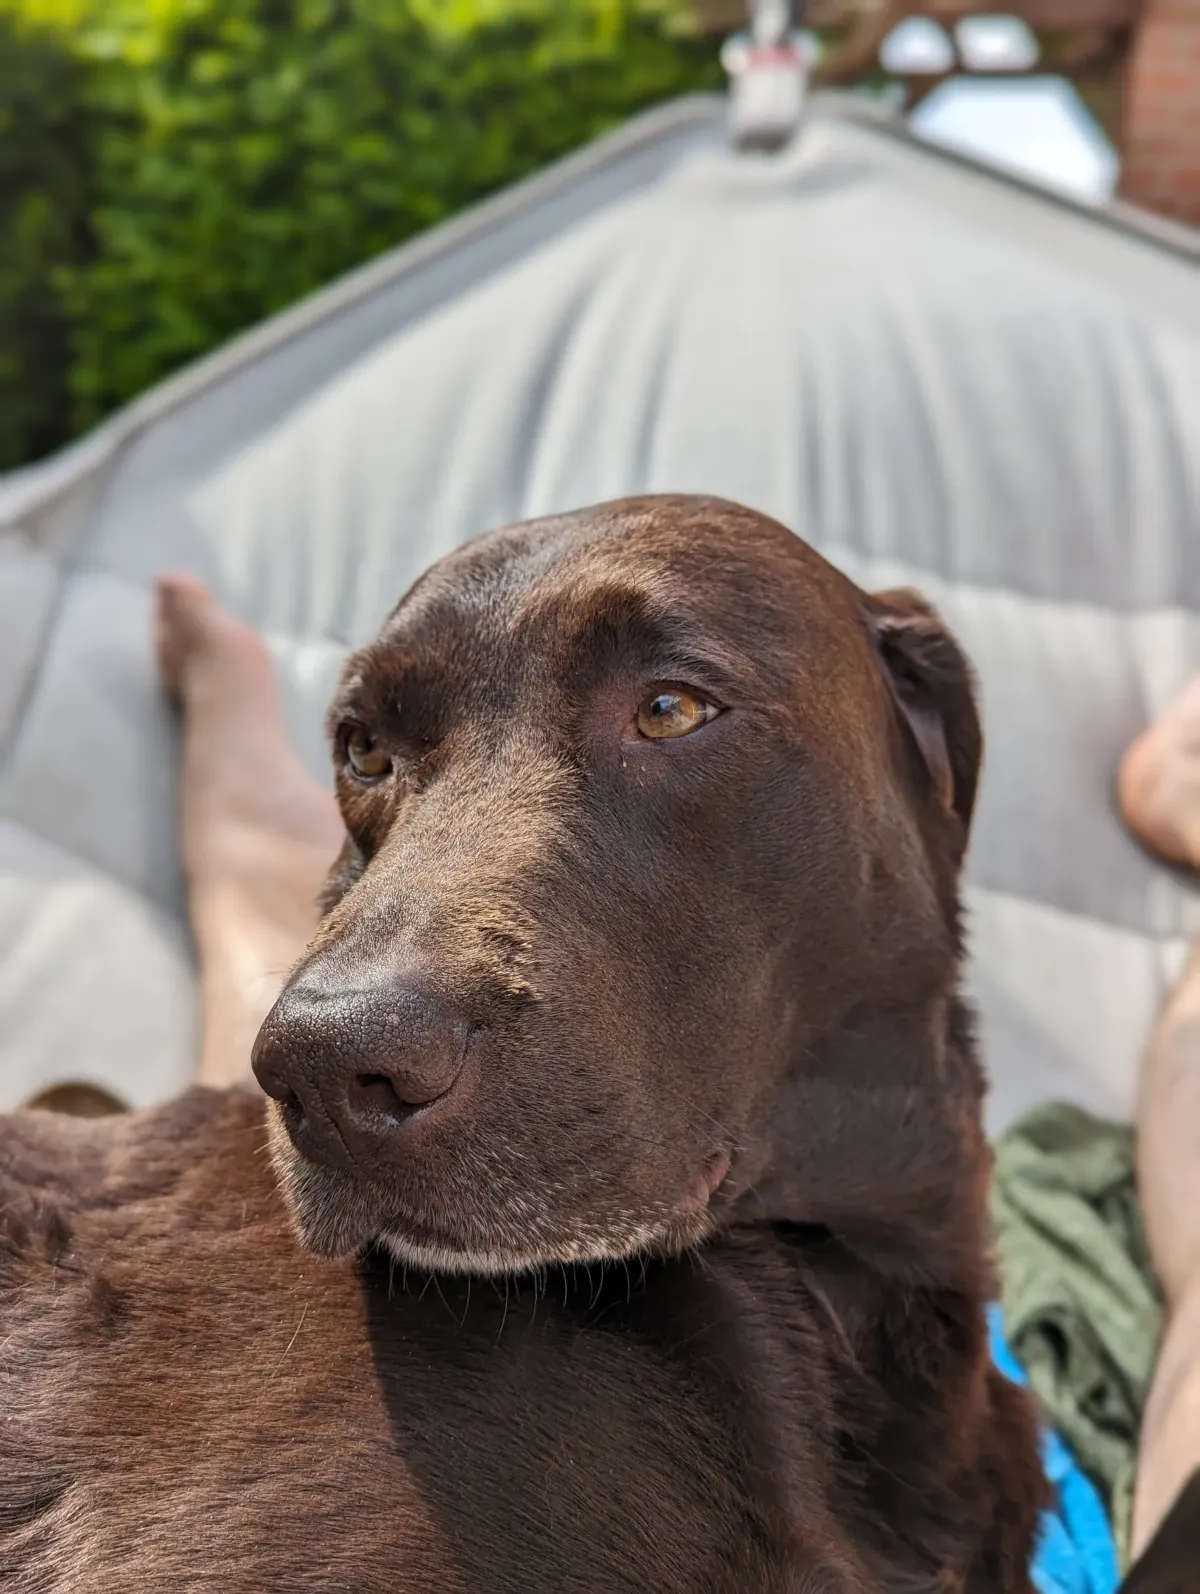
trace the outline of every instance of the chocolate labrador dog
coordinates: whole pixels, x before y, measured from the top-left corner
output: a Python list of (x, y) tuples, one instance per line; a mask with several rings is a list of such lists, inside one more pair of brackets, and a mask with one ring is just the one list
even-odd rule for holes
[(259, 1036), (253, 1067), (267, 1095), (198, 1091), (145, 1114), (80, 1123), (27, 1112), (0, 1129), (0, 1585), (16, 1594), (353, 1591), (357, 1594), (1023, 1594), (1042, 1487), (1031, 1408), (988, 1364), (983, 1307), (990, 1293), (981, 1074), (960, 997), (957, 883), (975, 792), (981, 738), (966, 662), (934, 614), (913, 594), (865, 595), (783, 527), (725, 501), (657, 496), (501, 530), (450, 556), (420, 580), (345, 673), (329, 719), (346, 843), (327, 888), (322, 925)]

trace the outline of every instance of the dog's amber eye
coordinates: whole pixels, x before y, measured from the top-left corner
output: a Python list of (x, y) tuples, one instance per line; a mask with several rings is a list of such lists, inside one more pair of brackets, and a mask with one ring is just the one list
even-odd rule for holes
[(347, 733), (345, 744), (346, 758), (355, 775), (364, 780), (377, 780), (390, 772), (392, 762), (390, 754), (383, 750), (372, 735), (360, 726), (353, 726)]
[(714, 718), (719, 711), (715, 705), (692, 693), (682, 689), (667, 689), (655, 692), (644, 700), (638, 709), (637, 724), (639, 734), (650, 739), (680, 738), (697, 730)]

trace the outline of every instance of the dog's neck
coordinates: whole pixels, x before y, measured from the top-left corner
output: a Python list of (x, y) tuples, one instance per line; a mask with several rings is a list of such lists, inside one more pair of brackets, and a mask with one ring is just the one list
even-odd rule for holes
[(974, 1292), (986, 1278), (987, 1151), (982, 1118), (983, 1078), (975, 1056), (969, 1013), (954, 995), (913, 1012), (883, 1006), (864, 1011), (796, 1056), (786, 1088), (774, 1099), (761, 1131), (761, 1174), (751, 1176), (732, 1208), (732, 1220), (821, 1226), (882, 1274)]

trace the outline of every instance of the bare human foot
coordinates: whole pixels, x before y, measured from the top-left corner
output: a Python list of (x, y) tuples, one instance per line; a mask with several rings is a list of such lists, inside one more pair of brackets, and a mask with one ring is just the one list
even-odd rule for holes
[(1195, 677), (1163, 717), (1132, 744), (1121, 764), (1118, 781), (1119, 800), (1125, 821), (1143, 843), (1169, 861), (1200, 869), (1200, 676)]
[(183, 748), (180, 781), (180, 829), (190, 917), (200, 960), (203, 1031), (199, 1080), (216, 1086), (249, 1078), (250, 1052), (257, 1030), (317, 924), (315, 898), (345, 834), (334, 799), (304, 768), (287, 737), (270, 657), (257, 634), (222, 608), (203, 584), (184, 574), (167, 574), (157, 582), (156, 647), (161, 678), (182, 716)]

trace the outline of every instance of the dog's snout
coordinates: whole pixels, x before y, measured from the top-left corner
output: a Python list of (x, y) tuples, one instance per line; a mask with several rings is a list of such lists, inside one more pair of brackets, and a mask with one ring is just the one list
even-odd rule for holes
[(253, 1069), (264, 1090), (281, 1103), (287, 1127), (300, 1149), (318, 1161), (359, 1166), (369, 1172), (398, 1149), (398, 1138), (415, 1121), (452, 1097), (465, 1063), (472, 1032), (471, 1024), (447, 1002), (418, 984), (391, 979), (366, 988), (331, 989), (319, 979), (303, 977), (282, 994), (262, 1027), (254, 1049)]

